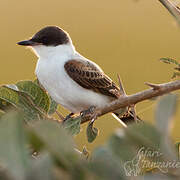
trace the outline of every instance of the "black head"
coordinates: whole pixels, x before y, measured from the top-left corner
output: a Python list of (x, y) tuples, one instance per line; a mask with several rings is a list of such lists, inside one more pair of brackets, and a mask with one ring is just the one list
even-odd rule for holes
[(16, 43), (19, 45), (30, 46), (41, 45), (52, 46), (56, 46), (64, 44), (66, 44), (70, 41), (69, 38), (68, 34), (63, 30), (60, 28), (56, 26), (48, 26), (42, 29), (33, 36), (30, 40), (23, 41)]

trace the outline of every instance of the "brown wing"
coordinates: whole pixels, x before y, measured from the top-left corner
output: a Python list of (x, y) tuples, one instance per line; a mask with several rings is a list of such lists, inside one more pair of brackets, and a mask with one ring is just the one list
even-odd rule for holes
[(87, 61), (83, 62), (80, 60), (71, 60), (66, 63), (65, 64), (64, 66), (67, 73), (74, 81), (84, 88), (93, 90), (93, 91), (112, 97), (117, 98), (120, 96), (120, 92), (118, 87), (112, 81), (112, 80), (101, 71), (93, 64)]

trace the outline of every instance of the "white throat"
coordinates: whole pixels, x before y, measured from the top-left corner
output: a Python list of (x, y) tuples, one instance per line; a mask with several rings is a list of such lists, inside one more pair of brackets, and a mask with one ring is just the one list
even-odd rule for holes
[(60, 54), (60, 56), (65, 55), (69, 56), (74, 54), (75, 52), (75, 48), (72, 43), (71, 41), (70, 43), (56, 46), (47, 46), (43, 45), (33, 46), (32, 48), (34, 52), (37, 56), (38, 57), (41, 59), (51, 59), (55, 56), (59, 56)]

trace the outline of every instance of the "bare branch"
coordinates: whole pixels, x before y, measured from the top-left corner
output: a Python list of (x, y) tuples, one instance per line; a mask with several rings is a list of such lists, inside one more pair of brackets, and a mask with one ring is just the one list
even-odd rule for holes
[(160, 86), (159, 85), (146, 82), (144, 83), (155, 90), (159, 90), (160, 88)]
[[(99, 117), (107, 113), (112, 112), (121, 108), (123, 108), (129, 106), (134, 105), (145, 100), (151, 99), (151, 98), (163, 95), (179, 89), (180, 89), (180, 80), (177, 80), (177, 81), (156, 85), (155, 86), (150, 83), (147, 84), (153, 88), (149, 89), (137, 93), (132, 95), (124, 96), (123, 96), (116, 100), (108, 104), (107, 104), (100, 108), (97, 108), (95, 111), (97, 117)], [(82, 123), (84, 123), (90, 120), (91, 119), (86, 118), (82, 118)], [(154, 88), (156, 87), (158, 87), (159, 88)]]
[(179, 24), (180, 24), (180, 8), (175, 5), (174, 3), (169, 0), (159, 0), (167, 9), (176, 19)]
[(123, 84), (119, 75), (120, 74), (117, 74), (119, 85), (120, 91), (122, 95), (126, 95), (125, 88), (124, 90)]

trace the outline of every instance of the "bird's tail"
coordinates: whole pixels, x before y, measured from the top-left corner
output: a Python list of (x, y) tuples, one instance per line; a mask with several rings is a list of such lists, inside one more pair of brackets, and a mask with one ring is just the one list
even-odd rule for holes
[(115, 117), (115, 119), (116, 119), (125, 127), (127, 127), (127, 125), (135, 122), (135, 119), (137, 119), (137, 122), (142, 122), (142, 121), (138, 116), (134, 117), (133, 112), (126, 109), (121, 109), (112, 113), (113, 117)]

